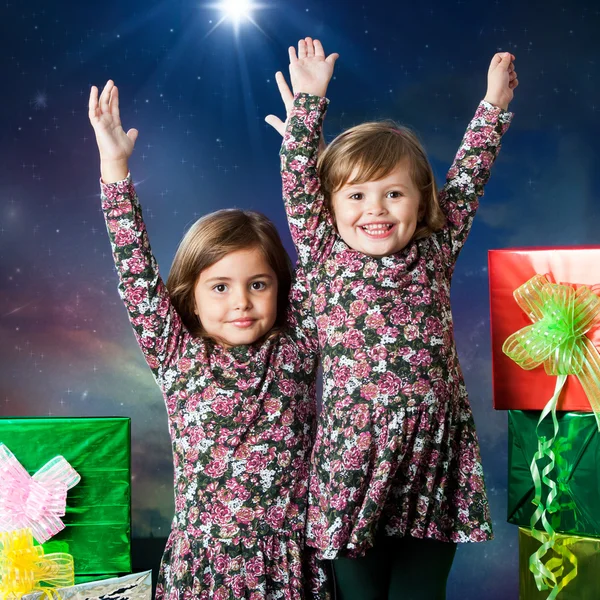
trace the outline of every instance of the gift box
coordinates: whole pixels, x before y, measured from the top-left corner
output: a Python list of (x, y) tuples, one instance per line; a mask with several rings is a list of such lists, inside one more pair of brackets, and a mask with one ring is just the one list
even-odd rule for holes
[(6, 445), (29, 473), (33, 474), (49, 460), (61, 454), (81, 476), (81, 481), (68, 492), (66, 510), (63, 520), (65, 528), (43, 545), (45, 553), (66, 552), (73, 556), (76, 576), (131, 573), (130, 532), (131, 528), (130, 461), (130, 418), (35, 418), (0, 418), (0, 441)]
[[(510, 335), (531, 324), (532, 320), (513, 298), (513, 292), (537, 274), (546, 275), (555, 283), (568, 284), (576, 289), (586, 285), (596, 294), (600, 294), (600, 248), (596, 247), (577, 248), (526, 249), (491, 250), (488, 255), (490, 288), (493, 384), (494, 409), (542, 410), (554, 392), (556, 377), (547, 375), (543, 366), (530, 370), (525, 370), (503, 353), (503, 344)], [(590, 403), (577, 377), (569, 375), (558, 402), (557, 410), (590, 412)], [(586, 336), (596, 348), (600, 348), (600, 324), (595, 323)]]
[[(598, 577), (600, 570), (600, 539), (590, 538), (557, 534), (557, 540), (573, 558), (576, 564), (576, 570), (569, 558), (551, 548), (544, 558), (544, 562), (555, 560), (554, 571), (561, 574), (557, 577), (556, 583), (565, 585), (556, 596), (557, 600), (597, 600), (600, 596)], [(553, 589), (539, 590), (532, 572), (529, 567), (531, 557), (540, 547), (542, 542), (533, 537), (530, 530), (519, 528), (519, 600), (546, 600)], [(544, 541), (548, 539), (547, 535), (542, 533)], [(563, 581), (566, 577), (570, 578), (567, 582)]]
[[(137, 574), (132, 574), (121, 577), (85, 583), (66, 588), (57, 589), (61, 600), (151, 600), (152, 591), (151, 576), (151, 571), (147, 571)], [(21, 600), (42, 600), (47, 597), (40, 592), (23, 595)]]
[[(600, 435), (593, 413), (558, 413), (559, 432), (551, 448), (555, 456), (555, 467), (549, 474), (551, 479), (557, 483), (559, 492), (555, 503), (556, 511), (550, 511), (547, 517), (554, 530), (566, 534), (593, 536), (600, 536), (600, 479), (597, 466), (600, 462)], [(510, 410), (508, 414), (509, 447), (508, 488), (508, 522), (523, 527), (529, 527), (535, 507), (532, 503), (535, 493), (530, 464), (538, 448), (536, 429), (540, 414), (536, 411), (523, 412)], [(553, 433), (553, 421), (547, 418), (540, 425), (537, 433), (550, 439)], [(542, 500), (547, 499), (549, 488), (542, 483)], [(542, 529), (542, 523), (538, 521), (535, 528)]]

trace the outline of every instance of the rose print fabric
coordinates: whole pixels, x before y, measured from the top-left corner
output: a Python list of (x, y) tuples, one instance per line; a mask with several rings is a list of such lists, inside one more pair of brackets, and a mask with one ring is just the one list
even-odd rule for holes
[(130, 179), (102, 186), (102, 204), (119, 279), (119, 289), (143, 355), (164, 395), (174, 458), (175, 513), (159, 576), (156, 597), (160, 600), (208, 599), (295, 600), (328, 598), (324, 572), (304, 546), (310, 452), (315, 431), (315, 386), (318, 346), (303, 273), (299, 269), (291, 292), (287, 331), (261, 344), (226, 349), (188, 334), (172, 304), (153, 257), (135, 189)]
[(439, 197), (448, 222), (444, 228), (426, 239), (415, 240), (395, 255), (372, 259), (348, 247), (336, 232), (320, 188), (316, 167), (318, 146), (327, 99), (301, 94), (295, 97), (281, 151), (283, 191), (291, 233), (308, 279), (322, 354), (324, 377), (323, 410), (318, 423), (309, 493), (308, 542), (325, 558), (362, 555), (373, 543), (375, 535), (424, 537), (453, 542), (484, 541), (493, 537), (476, 432), (455, 347), (450, 303), (450, 284), (455, 262), (467, 236), (490, 169), (513, 115), (482, 101), (470, 123)]

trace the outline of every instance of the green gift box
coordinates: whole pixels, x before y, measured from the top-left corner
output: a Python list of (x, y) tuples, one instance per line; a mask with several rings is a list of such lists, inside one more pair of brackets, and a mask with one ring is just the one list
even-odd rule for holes
[[(556, 579), (557, 586), (565, 584), (556, 596), (557, 600), (597, 600), (600, 596), (598, 577), (600, 570), (600, 539), (577, 536), (556, 535), (557, 541), (572, 555), (573, 559), (566, 558), (551, 548), (543, 558), (543, 562), (552, 566), (549, 561), (555, 561), (554, 571), (561, 574)], [(541, 542), (533, 537), (530, 530), (523, 528), (519, 528), (519, 600), (546, 600), (554, 588), (539, 590), (536, 584), (535, 578), (529, 567), (531, 556), (541, 547)], [(541, 533), (545, 543), (549, 539), (546, 533)], [(576, 571), (574, 565), (572, 559), (576, 564)], [(568, 577), (569, 581), (562, 579)]]
[(68, 492), (66, 510), (63, 520), (65, 528), (43, 545), (45, 552), (67, 552), (73, 555), (76, 576), (131, 573), (130, 533), (131, 529), (131, 483), (130, 419), (121, 417), (75, 418), (44, 418), (26, 417), (22, 418), (0, 418), (0, 442), (4, 443), (28, 472), (32, 475), (54, 456), (62, 455), (81, 476), (81, 481)]
[[(555, 531), (572, 535), (600, 536), (600, 479), (597, 466), (600, 461), (600, 433), (593, 413), (557, 412), (559, 431), (552, 447), (555, 457), (555, 467), (550, 474), (552, 480), (557, 483), (559, 492), (556, 505), (549, 508), (548, 520)], [(524, 527), (530, 527), (530, 521), (535, 509), (532, 501), (534, 497), (534, 483), (530, 469), (531, 462), (538, 448), (536, 428), (541, 413), (537, 411), (524, 411), (510, 410), (509, 415), (509, 467), (508, 490), (508, 522)], [(538, 432), (549, 439), (553, 433), (552, 419), (548, 415), (540, 425)], [(549, 488), (542, 483), (542, 502), (547, 500)], [(537, 521), (536, 528), (542, 529), (541, 521)], [(542, 462), (540, 468), (546, 463)]]

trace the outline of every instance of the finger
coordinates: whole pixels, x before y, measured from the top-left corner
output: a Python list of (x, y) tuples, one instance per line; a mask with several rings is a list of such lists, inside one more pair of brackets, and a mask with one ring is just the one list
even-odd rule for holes
[(136, 141), (139, 133), (138, 130), (133, 128), (127, 131), (127, 137), (135, 144)]
[(322, 44), (320, 40), (314, 39), (314, 44), (315, 56), (325, 58), (325, 53)]
[(490, 65), (490, 68), (497, 66), (502, 60), (502, 53), (496, 53), (492, 58)]
[(275, 76), (278, 89), (287, 111), (290, 109), (293, 104), (293, 100), (294, 96), (282, 72), (277, 72)]
[(301, 59), (306, 58), (307, 54), (306, 41), (303, 39), (298, 41), (298, 59)]
[(307, 57), (314, 57), (315, 53), (314, 45), (313, 41), (311, 37), (306, 37), (305, 40), (307, 53)]
[(265, 119), (265, 121), (279, 133), (283, 137), (285, 133), (285, 123), (281, 119), (274, 115), (268, 115)]
[(332, 53), (325, 59), (327, 63), (329, 63), (332, 67), (336, 64), (335, 63), (339, 57), (339, 54), (337, 53)]
[(96, 86), (92, 86), (90, 92), (88, 107), (89, 113), (89, 118), (91, 119), (96, 116), (96, 112), (98, 107), (98, 89)]
[(518, 79), (514, 79), (513, 81), (509, 82), (509, 89), (513, 89), (514, 90), (518, 85), (519, 84)]
[(293, 63), (297, 61), (298, 59), (296, 53), (295, 47), (291, 46), (288, 48), (289, 60), (290, 58), (290, 63)]
[(110, 95), (111, 90), (115, 83), (111, 80), (108, 80), (100, 96), (99, 101), (99, 106), (102, 112), (108, 112), (109, 105)]
[(119, 95), (117, 86), (114, 86), (111, 92), (110, 100), (109, 104), (109, 108), (111, 115), (119, 117)]
[(517, 79), (517, 73), (514, 71), (509, 74), (509, 81), (514, 81), (512, 80)]

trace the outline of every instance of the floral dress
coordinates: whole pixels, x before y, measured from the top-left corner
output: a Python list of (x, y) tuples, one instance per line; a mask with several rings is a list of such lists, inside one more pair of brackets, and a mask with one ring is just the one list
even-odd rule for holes
[(102, 204), (119, 279), (119, 293), (124, 300), (138, 343), (165, 398), (174, 459), (175, 513), (159, 575), (156, 598), (174, 600), (203, 599), (295, 600), (328, 598), (326, 578), (317, 561), (308, 560), (304, 548), (310, 451), (314, 440), (316, 404), (315, 395), (318, 344), (307, 296), (307, 285), (300, 269), (291, 291), (286, 331), (263, 343), (227, 349), (189, 334), (171, 303), (153, 256), (135, 190), (130, 178), (113, 184), (102, 185)]
[(468, 127), (439, 199), (448, 222), (440, 232), (411, 243), (394, 255), (375, 259), (352, 249), (339, 237), (324, 201), (316, 168), (317, 151), (327, 99), (301, 94), (295, 97), (281, 151), (283, 191), (291, 233), (308, 279), (322, 353), (324, 379), (323, 410), (319, 420), (309, 490), (308, 543), (316, 548), (320, 557), (359, 556), (372, 546), (376, 535), (409, 536), (453, 542), (484, 541), (493, 536), (474, 422), (456, 351), (450, 305), (450, 284), (455, 262), (467, 236), (493, 162), (512, 115), (483, 101)]

